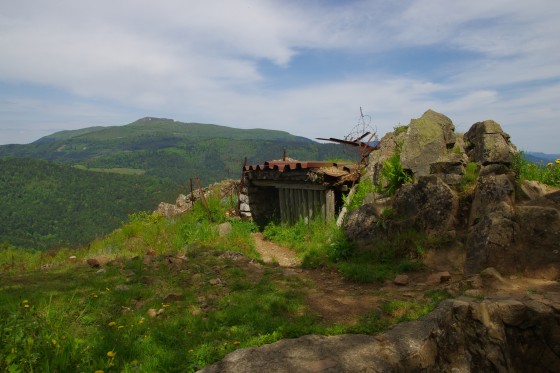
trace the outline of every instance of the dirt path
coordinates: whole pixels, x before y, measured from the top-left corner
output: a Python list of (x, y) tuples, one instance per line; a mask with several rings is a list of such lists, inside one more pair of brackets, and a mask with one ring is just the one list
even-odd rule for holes
[(321, 269), (302, 269), (300, 260), (294, 251), (266, 240), (259, 232), (254, 235), (256, 249), (265, 263), (276, 264), (283, 268), (285, 274), (289, 276), (298, 276), (310, 282), (310, 290), (307, 296), (307, 303), (309, 308), (316, 313), (327, 323), (331, 324), (336, 323), (353, 324), (363, 315), (380, 306), (382, 302), (388, 299), (410, 299), (423, 297), (425, 287), (420, 286), (408, 287), (398, 287), (389, 282), (385, 283), (363, 284), (354, 283), (346, 280), (336, 271)]

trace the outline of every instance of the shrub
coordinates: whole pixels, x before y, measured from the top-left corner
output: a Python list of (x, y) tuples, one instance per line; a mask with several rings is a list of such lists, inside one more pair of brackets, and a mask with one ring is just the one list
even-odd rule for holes
[(374, 191), (373, 182), (369, 179), (364, 179), (359, 182), (356, 186), (355, 192), (351, 200), (352, 201), (348, 201), (346, 196), (343, 196), (344, 202), (349, 212), (357, 209), (362, 206), (366, 195)]
[(537, 164), (528, 162), (521, 151), (514, 156), (512, 163), (511, 168), (516, 174), (516, 178), (518, 181), (525, 180), (534, 180), (551, 186), (560, 187), (560, 158), (555, 160), (555, 162), (550, 162), (545, 165), (543, 163)]
[(402, 144), (398, 144), (394, 153), (388, 160), (384, 162), (383, 167), (381, 174), (381, 185), (387, 182), (387, 187), (383, 191), (389, 195), (395, 194), (396, 190), (400, 188), (404, 184), (411, 182), (412, 178), (407, 171), (405, 171), (400, 162), (400, 156)]

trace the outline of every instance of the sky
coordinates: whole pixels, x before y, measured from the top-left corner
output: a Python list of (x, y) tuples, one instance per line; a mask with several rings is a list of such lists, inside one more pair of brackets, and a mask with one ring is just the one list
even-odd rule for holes
[(309, 0), (110, 0), (83, 1), (75, 0), (5, 0), (0, 7), (0, 144), (28, 143), (58, 131), (96, 126), (124, 125), (146, 116), (169, 118), (184, 122), (212, 123), (239, 128), (261, 128), (283, 130), (303, 137), (345, 137), (361, 122), (360, 107), (368, 124), (381, 137), (398, 125), (406, 125), (430, 108), (446, 115), (454, 122), (457, 132), (465, 132), (476, 122), (492, 119), (498, 122), (520, 150), (559, 153), (560, 79), (560, 2), (553, 0), (478, 0), (460, 1), (438, 0), (361, 1)]

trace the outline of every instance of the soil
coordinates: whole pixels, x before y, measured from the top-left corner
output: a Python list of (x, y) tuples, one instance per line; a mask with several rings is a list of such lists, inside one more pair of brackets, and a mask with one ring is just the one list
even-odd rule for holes
[[(255, 233), (254, 237), (256, 249), (260, 254), (263, 262), (281, 266), (285, 275), (290, 276), (298, 276), (306, 281), (310, 282), (310, 289), (306, 300), (308, 308), (321, 317), (325, 325), (334, 323), (350, 325), (356, 323), (360, 317), (373, 310), (377, 309), (385, 302), (391, 300), (420, 300), (424, 298), (426, 291), (433, 289), (445, 289), (453, 296), (462, 294), (468, 284), (461, 274), (454, 272), (454, 268), (448, 268), (452, 275), (450, 281), (435, 285), (426, 283), (428, 278), (434, 271), (429, 269), (417, 272), (407, 273), (409, 280), (408, 285), (404, 286), (395, 285), (392, 280), (388, 280), (383, 283), (373, 283), (367, 284), (355, 283), (345, 279), (336, 271), (328, 269), (301, 269), (301, 260), (293, 250), (286, 248), (264, 239), (261, 233)], [(539, 293), (550, 291), (560, 291), (560, 286), (559, 282), (511, 275), (508, 279), (492, 280), (492, 284), (474, 286), (478, 290), (467, 290), (466, 294), (472, 296), (486, 296), (498, 293), (506, 293), (513, 295)], [(446, 269), (441, 267), (436, 270), (441, 271)]]
[(307, 307), (322, 318), (324, 324), (354, 324), (360, 317), (377, 308), (385, 301), (399, 299), (422, 299), (427, 288), (423, 282), (428, 274), (424, 272), (408, 273), (412, 286), (395, 286), (393, 282), (362, 284), (349, 281), (345, 279), (336, 271), (324, 268), (318, 269), (301, 269), (301, 260), (293, 250), (286, 248), (264, 239), (259, 232), (254, 235), (256, 249), (265, 263), (276, 264), (283, 268), (284, 274), (288, 276), (298, 276), (310, 282), (310, 290), (307, 296)]

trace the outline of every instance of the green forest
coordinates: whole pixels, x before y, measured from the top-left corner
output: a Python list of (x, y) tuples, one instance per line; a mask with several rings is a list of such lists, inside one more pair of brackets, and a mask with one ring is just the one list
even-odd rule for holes
[(283, 157), (284, 149), (290, 158), (301, 160), (355, 159), (358, 155), (354, 150), (335, 144), (323, 144), (281, 131), (258, 129), (237, 129), (212, 124), (184, 123), (168, 119), (144, 118), (127, 125), (108, 127), (93, 127), (54, 133), (29, 144), (0, 146), (0, 215), (2, 222), (0, 229), (0, 243), (43, 250), (57, 246), (73, 246), (85, 243), (118, 227), (128, 214), (140, 211), (153, 211), (161, 201), (173, 202), (180, 192), (185, 193), (190, 179), (198, 176), (203, 186), (228, 178), (240, 179), (244, 157), (250, 165)]
[(267, 160), (282, 158), (284, 149), (290, 158), (302, 160), (353, 159), (357, 157), (356, 153), (346, 147), (334, 144), (323, 144), (281, 131), (258, 129), (238, 129), (210, 124), (188, 123), (177, 122), (170, 119), (144, 118), (127, 125), (110, 127), (93, 127), (79, 130), (58, 132), (40, 139), (30, 144), (0, 146), (0, 156), (23, 157), (47, 160), (94, 170), (107, 170), (124, 169), (177, 183), (183, 183), (197, 175), (203, 184), (209, 184), (227, 178), (238, 178), (245, 156), (249, 163), (261, 163)]
[(98, 236), (108, 233), (127, 220), (129, 214), (139, 211), (154, 209), (160, 201), (173, 201), (178, 193), (177, 185), (150, 177), (84, 171), (47, 161), (19, 158), (0, 158), (0, 244), (40, 249), (47, 249), (56, 246), (73, 246), (86, 243)]

